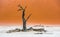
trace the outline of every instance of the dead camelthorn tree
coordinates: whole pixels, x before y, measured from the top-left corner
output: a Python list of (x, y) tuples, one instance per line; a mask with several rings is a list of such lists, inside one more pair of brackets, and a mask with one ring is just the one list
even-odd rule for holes
[(24, 8), (20, 5), (17, 6), (19, 7), (18, 11), (22, 11), (22, 15), (23, 27), (23, 31), (24, 31), (28, 30), (26, 28), (26, 23), (29, 18), (30, 18), (31, 14), (26, 18), (28, 19), (25, 19), (24, 15), (25, 17), (25, 13), (26, 7)]

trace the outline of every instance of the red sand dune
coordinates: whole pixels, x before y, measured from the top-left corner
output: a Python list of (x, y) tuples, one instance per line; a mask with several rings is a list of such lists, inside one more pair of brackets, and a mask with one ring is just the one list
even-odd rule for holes
[(0, 0), (0, 23), (22, 23), (21, 14), (22, 14), (21, 10), (20, 12), (16, 11), (18, 10), (18, 4), (20, 4), (24, 7), (27, 6), (26, 12), (26, 16), (24, 17), (28, 18), (27, 17), (31, 12), (32, 14), (32, 15), (28, 21), (26, 22), (29, 23), (33, 23), (31, 24), (36, 23), (50, 24), (60, 24), (60, 0)]

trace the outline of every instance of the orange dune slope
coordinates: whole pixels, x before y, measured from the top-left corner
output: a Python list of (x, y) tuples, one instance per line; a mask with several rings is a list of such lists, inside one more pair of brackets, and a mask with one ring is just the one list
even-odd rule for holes
[(32, 15), (28, 21), (26, 22), (29, 23), (33, 23), (31, 24), (36, 23), (50, 24), (60, 24), (60, 0), (0, 0), (0, 23), (22, 23), (21, 14), (22, 16), (22, 11), (18, 12), (17, 9), (18, 11), (18, 6), (19, 4), (23, 6), (23, 7), (27, 6), (26, 10), (26, 14), (25, 18), (27, 18), (27, 17), (31, 12), (32, 14)]

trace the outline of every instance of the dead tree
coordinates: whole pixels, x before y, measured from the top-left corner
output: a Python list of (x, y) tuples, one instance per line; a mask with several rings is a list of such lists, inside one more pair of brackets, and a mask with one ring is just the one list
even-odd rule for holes
[(25, 19), (24, 15), (25, 17), (25, 13), (26, 7), (24, 8), (20, 5), (17, 6), (19, 7), (18, 11), (21, 11), (22, 9), (22, 15), (23, 27), (23, 31), (24, 31), (28, 30), (26, 28), (26, 23), (29, 18), (30, 18), (31, 14), (26, 18), (28, 19)]

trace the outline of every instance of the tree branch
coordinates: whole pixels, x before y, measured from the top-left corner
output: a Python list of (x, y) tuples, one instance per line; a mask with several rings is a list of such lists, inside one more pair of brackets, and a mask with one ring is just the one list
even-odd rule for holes
[(22, 10), (24, 10), (24, 8), (20, 5), (17, 6)]
[(27, 17), (26, 21), (29, 19), (32, 14), (31, 14)]

